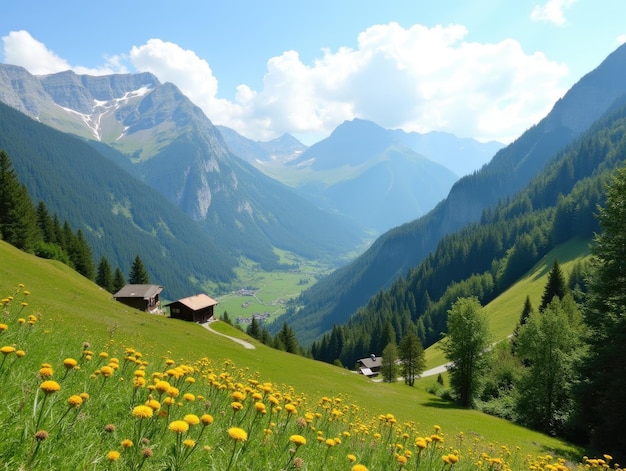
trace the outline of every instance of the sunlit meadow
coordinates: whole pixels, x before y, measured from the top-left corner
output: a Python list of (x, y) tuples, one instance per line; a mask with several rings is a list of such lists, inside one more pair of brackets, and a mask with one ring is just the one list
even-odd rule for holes
[(54, 349), (65, 340), (40, 326), (43, 315), (26, 287), (19, 285), (1, 300), (3, 313), (0, 324), (0, 420), (4, 433), (0, 445), (0, 461), (5, 469), (182, 470), (186, 469), (233, 470), (349, 470), (353, 471), (406, 469), (421, 470), (474, 469), (497, 470), (513, 469), (556, 470), (612, 467), (621, 470), (609, 455), (576, 463), (551, 455), (528, 456), (513, 446), (497, 446), (465, 434), (448, 434), (436, 424), (424, 428), (412, 422), (398, 422), (392, 414), (372, 415), (351, 402), (348, 395), (332, 397), (308, 397), (288, 386), (279, 386), (266, 381), (260, 375), (230, 361), (214, 363), (210, 358), (200, 358), (188, 363), (173, 360), (167, 351), (150, 359), (129, 345), (118, 345), (112, 340), (102, 345), (91, 345), (88, 339), (75, 347), (73, 355), (66, 357)]

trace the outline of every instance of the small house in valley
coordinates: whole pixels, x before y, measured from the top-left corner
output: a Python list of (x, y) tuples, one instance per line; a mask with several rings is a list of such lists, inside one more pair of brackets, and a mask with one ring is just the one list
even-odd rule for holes
[(373, 353), (370, 357), (357, 360), (357, 366), (359, 373), (364, 375), (368, 377), (374, 377), (378, 375), (382, 367), (382, 357), (376, 356)]
[(167, 305), (170, 310), (170, 317), (187, 321), (201, 323), (209, 322), (210, 320), (214, 319), (214, 308), (218, 303), (217, 301), (205, 294), (198, 294), (178, 300)]
[(162, 286), (151, 284), (126, 284), (123, 288), (113, 295), (114, 299), (133, 308), (152, 313), (160, 312), (161, 308), (160, 293), (164, 290)]

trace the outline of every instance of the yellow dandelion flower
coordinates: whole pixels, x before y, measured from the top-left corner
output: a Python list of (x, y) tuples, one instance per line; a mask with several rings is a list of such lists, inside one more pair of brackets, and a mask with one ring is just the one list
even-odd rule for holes
[(90, 397), (89, 393), (85, 392), (83, 392), (78, 395), (84, 400), (82, 401), (84, 401), (88, 400)]
[(109, 357), (107, 356), (109, 356), (107, 352), (100, 352), (99, 355), (100, 358), (105, 359)]
[(64, 367), (67, 369), (72, 369), (76, 367), (78, 363), (75, 359), (71, 358), (66, 358), (63, 362)]
[(353, 462), (355, 462), (357, 458), (356, 457), (354, 454), (348, 454), (347, 457), (348, 461)]
[(188, 431), (189, 429), (189, 424), (186, 422), (182, 420), (178, 420), (170, 423), (168, 429), (176, 433), (184, 433)]
[(107, 365), (106, 365), (102, 367), (101, 367), (100, 371), (102, 375), (106, 378), (112, 376), (113, 372), (113, 368)]
[(290, 403), (285, 405), (285, 410), (290, 414), (297, 414), (297, 410), (294, 404), (293, 404)]
[(4, 346), (0, 348), (0, 353), (7, 355), (15, 352), (16, 350), (16, 348), (12, 346)]
[(15, 352), (17, 357), (20, 358), (24, 357), (26, 354), (27, 353), (23, 350), (18, 350)]
[(297, 447), (301, 446), (306, 444), (306, 438), (301, 435), (292, 435), (289, 440), (292, 443)]
[(79, 395), (73, 395), (68, 398), (68, 405), (73, 408), (78, 407), (83, 403), (83, 398)]
[(231, 398), (235, 401), (238, 402), (242, 402), (245, 398), (246, 397), (244, 393), (240, 391), (235, 391), (231, 394)]
[(117, 451), (113, 450), (108, 452), (107, 457), (108, 460), (113, 462), (118, 460), (120, 457), (120, 453)]
[(266, 412), (266, 407), (264, 403), (260, 402), (256, 402), (255, 405), (255, 409), (258, 413), (265, 414)]
[(123, 441), (122, 439), (121, 446), (124, 448), (130, 448), (133, 446), (133, 442), (129, 439), (124, 439)]
[(192, 402), (195, 401), (196, 398), (195, 398), (194, 394), (190, 393), (186, 393), (183, 395), (183, 399), (188, 402)]
[(39, 375), (43, 378), (48, 378), (52, 376), (53, 376), (53, 370), (51, 367), (47, 366), (42, 366), (39, 371)]
[(231, 403), (231, 407), (235, 412), (240, 410), (243, 408), (243, 404), (239, 402), (236, 401)]
[(231, 439), (235, 440), (236, 441), (246, 441), (248, 437), (247, 432), (244, 430), (240, 428), (236, 427), (232, 427), (228, 429), (228, 433)]
[(196, 443), (195, 440), (191, 439), (186, 439), (183, 441), (183, 445), (188, 448), (192, 448), (194, 447)]
[(355, 464), (351, 469), (351, 471), (368, 471), (368, 468), (365, 466), (361, 464)]
[(0, 332), (4, 332), (8, 330), (8, 325), (3, 323), (0, 323)]
[(325, 443), (329, 448), (335, 446), (336, 443), (334, 439), (330, 438), (329, 438), (325, 440)]
[(155, 411), (159, 410), (161, 406), (161, 405), (159, 401), (154, 399), (150, 399), (146, 401), (145, 405), (146, 405)]
[(209, 414), (204, 414), (200, 417), (200, 421), (204, 424), (202, 425), (208, 425), (212, 424), (214, 420), (212, 416)]
[(183, 419), (187, 424), (192, 425), (196, 425), (200, 423), (200, 419), (197, 415), (193, 414), (186, 414)]
[(398, 462), (401, 467), (404, 466), (405, 466), (408, 460), (408, 459), (406, 456), (402, 455), (398, 455), (396, 458), (397, 464)]
[(150, 418), (153, 416), (153, 409), (150, 407), (146, 405), (139, 405), (134, 408), (132, 412), (132, 415), (137, 418), (141, 419)]
[(50, 394), (59, 391), (61, 388), (59, 384), (55, 381), (51, 380), (46, 380), (48, 381), (44, 381), (40, 386), (40, 389), (43, 390), (46, 394)]

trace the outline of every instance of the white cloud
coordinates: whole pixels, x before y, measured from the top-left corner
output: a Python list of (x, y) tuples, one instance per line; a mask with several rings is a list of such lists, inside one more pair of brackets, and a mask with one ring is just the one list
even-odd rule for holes
[(218, 82), (207, 62), (192, 51), (159, 39), (151, 39), (142, 45), (133, 47), (128, 54), (105, 59), (107, 64), (96, 71), (72, 66), (23, 31), (4, 36), (5, 62), (25, 66), (31, 73), (40, 74), (56, 72), (70, 68), (79, 73), (109, 73), (125, 71), (127, 60), (137, 72), (151, 71), (162, 82), (173, 82), (215, 123), (231, 127), (249, 138), (265, 140), (289, 132), (304, 140), (327, 135), (341, 122), (355, 118), (369, 119), (385, 127), (422, 132), (438, 130), (483, 140), (495, 139), (509, 142), (542, 118), (565, 91), (559, 84), (568, 72), (567, 67), (549, 60), (542, 53), (526, 54), (517, 41), (509, 39), (496, 43), (484, 44), (466, 41), (467, 29), (459, 25), (428, 27), (417, 25), (407, 28), (391, 23), (373, 26), (359, 34), (357, 48), (326, 49), (310, 64), (303, 63), (296, 51), (288, 51), (269, 59), (261, 87), (257, 91), (244, 83), (239, 85), (233, 102), (219, 97)]
[(107, 58), (104, 66), (97, 68), (91, 68), (79, 66), (73, 67), (65, 60), (49, 49), (42, 43), (36, 40), (25, 30), (11, 32), (6, 36), (2, 37), (4, 49), (4, 62), (8, 64), (17, 65), (24, 67), (31, 73), (35, 75), (43, 75), (65, 71), (70, 69), (79, 74), (102, 75), (126, 72), (126, 68), (121, 64), (121, 56), (115, 56)]
[(576, 0), (548, 0), (545, 5), (536, 5), (531, 12), (531, 19), (535, 21), (547, 21), (559, 25), (563, 25), (566, 21), (564, 12), (575, 3)]
[(622, 35), (618, 35), (617, 39), (616, 37), (616, 42), (620, 45), (626, 43), (626, 34), (620, 34)]

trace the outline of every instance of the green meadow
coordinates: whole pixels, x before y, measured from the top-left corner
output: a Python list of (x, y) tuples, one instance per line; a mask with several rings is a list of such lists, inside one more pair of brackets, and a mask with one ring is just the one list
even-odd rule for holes
[[(167, 361), (177, 365), (192, 364), (202, 358), (214, 365), (232, 364), (244, 375), (264, 383), (272, 383), (274, 390), (289, 391), (285, 397), (307, 398), (298, 407), (313, 410), (322, 398), (341, 398), (341, 402), (353, 408), (351, 422), (343, 424), (347, 428), (357, 423), (372, 423), (392, 413), (393, 419), (388, 439), (410, 435), (413, 454), (407, 451), (404, 455), (396, 450), (391, 461), (403, 467), (401, 455), (417, 463), (416, 469), (428, 469), (415, 458), (421, 449), (412, 444), (417, 433), (427, 436), (440, 428), (446, 444), (437, 447), (437, 467), (455, 464), (446, 462), (447, 453), (456, 453), (468, 469), (474, 469), (468, 459), (471, 453), (458, 443), (460, 436), (482, 451), (471, 459), (478, 460), (482, 455), (494, 457), (506, 448), (513, 469), (522, 469), (519, 460), (527, 456), (547, 466), (559, 457), (579, 461), (584, 451), (561, 440), (532, 431), (477, 411), (460, 408), (426, 392), (425, 388), (434, 378), (420, 379), (413, 388), (400, 383), (373, 382), (348, 370), (268, 348), (236, 329), (221, 322), (212, 324), (220, 332), (246, 339), (255, 345), (255, 349), (247, 349), (227, 338), (213, 334), (202, 326), (136, 311), (114, 301), (109, 294), (61, 263), (37, 258), (0, 242), (0, 293), (3, 298), (19, 291), (18, 283), (30, 292), (22, 316), (36, 316), (41, 339), (28, 344), (25, 357), (10, 361), (11, 368), (26, 368), (31, 382), (41, 364), (50, 363), (62, 371), (63, 358), (80, 358), (86, 344), (95, 352), (104, 351), (123, 356), (125, 350), (140, 351), (149, 368)], [(527, 293), (534, 305), (538, 304), (553, 257), (557, 256), (566, 273), (574, 259), (586, 255), (585, 243), (576, 242), (547, 257), (520, 283), (486, 307), (492, 319), (494, 339), (505, 338), (514, 326)], [(362, 450), (356, 445), (372, 438), (368, 433), (359, 440), (344, 440), (345, 456), (351, 455), (345, 463), (337, 457), (336, 465), (329, 466), (327, 449), (306, 455), (312, 469), (349, 469), (354, 455), (349, 450)], [(212, 469), (225, 469), (229, 456), (240, 453), (236, 445), (224, 444)], [(367, 457), (371, 470), (390, 459), (384, 445), (375, 455)], [(228, 401), (216, 394), (213, 408), (222, 403), (222, 411), (209, 409), (217, 419), (228, 415)], [(440, 352), (434, 347), (427, 351), (429, 367), (444, 363)], [(132, 430), (133, 418), (119, 419), (120, 411), (111, 411), (127, 430)], [(318, 423), (318, 434), (340, 433), (327, 424)], [(282, 433), (297, 432), (287, 417)], [(0, 418), (6, 425), (8, 408), (6, 402), (1, 409)], [(508, 469), (494, 466), (481, 459), (484, 469)], [(169, 452), (155, 446), (153, 451), (167, 458)], [(315, 438), (312, 425), (307, 431), (310, 445)], [(5, 365), (2, 374), (20, 374)], [(176, 453), (177, 442), (172, 445), (179, 464), (183, 451)], [(268, 459), (279, 452), (273, 449), (264, 456)], [(207, 440), (217, 440), (216, 436), (208, 435)], [(226, 425), (221, 425), (220, 431), (225, 434)], [(23, 441), (30, 439), (24, 431)], [(209, 442), (204, 449), (213, 449)], [(94, 372), (95, 381), (100, 381)]]

